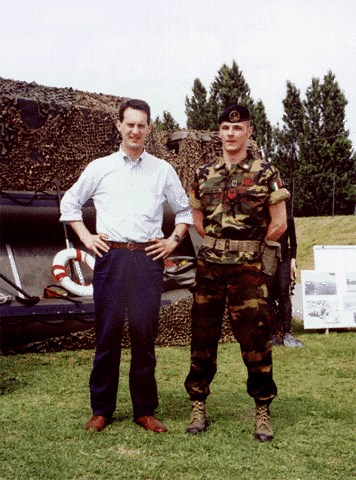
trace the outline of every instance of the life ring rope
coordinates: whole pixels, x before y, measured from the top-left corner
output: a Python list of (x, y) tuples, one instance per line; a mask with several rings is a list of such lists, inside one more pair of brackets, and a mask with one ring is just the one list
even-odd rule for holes
[[(67, 272), (63, 266), (61, 265), (53, 265), (52, 267), (52, 271), (53, 277), (56, 282), (60, 282), (66, 275), (67, 277)], [(60, 271), (59, 272), (61, 273), (54, 273), (56, 272)]]
[(79, 284), (70, 279), (66, 267), (69, 261), (71, 260), (84, 262), (92, 272), (94, 269), (95, 259), (87, 253), (78, 249), (70, 248), (61, 251), (57, 253), (53, 260), (52, 269), (52, 274), (55, 281), (60, 283), (63, 287), (76, 294), (82, 296), (93, 296), (93, 288), (92, 284), (85, 285)]

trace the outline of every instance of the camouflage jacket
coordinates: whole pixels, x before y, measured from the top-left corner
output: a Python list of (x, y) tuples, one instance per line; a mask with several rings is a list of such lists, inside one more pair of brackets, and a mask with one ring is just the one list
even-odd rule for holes
[[(197, 169), (195, 174), (189, 199), (191, 207), (201, 210), (204, 215), (203, 226), (206, 235), (218, 238), (226, 238), (234, 240), (263, 240), (266, 234), (269, 221), (269, 205), (278, 203), (289, 198), (289, 192), (283, 188), (279, 172), (275, 166), (249, 153), (248, 157), (241, 164), (232, 164), (230, 170), (222, 157)], [(199, 257), (216, 263), (241, 264), (260, 260), (260, 252), (239, 252), (219, 251), (203, 245), (199, 251)]]

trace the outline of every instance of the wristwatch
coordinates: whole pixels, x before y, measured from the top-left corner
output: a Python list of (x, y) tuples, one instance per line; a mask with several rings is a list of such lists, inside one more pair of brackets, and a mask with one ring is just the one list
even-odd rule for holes
[(172, 237), (176, 242), (180, 243), (181, 240), (179, 236), (177, 235), (173, 235)]

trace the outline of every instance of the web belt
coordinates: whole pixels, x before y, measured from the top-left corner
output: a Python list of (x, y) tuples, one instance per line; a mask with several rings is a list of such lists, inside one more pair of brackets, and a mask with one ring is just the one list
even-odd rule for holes
[(205, 234), (203, 242), (203, 245), (216, 250), (225, 251), (250, 252), (260, 252), (261, 242), (252, 240), (240, 240), (222, 239), (209, 236)]

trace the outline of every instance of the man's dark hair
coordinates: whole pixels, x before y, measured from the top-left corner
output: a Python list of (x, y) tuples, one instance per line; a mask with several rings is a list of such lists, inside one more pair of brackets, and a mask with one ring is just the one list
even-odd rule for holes
[(120, 105), (119, 114), (119, 122), (123, 122), (124, 117), (124, 113), (127, 108), (130, 108), (143, 111), (147, 114), (147, 124), (149, 125), (151, 121), (150, 107), (145, 101), (138, 99), (130, 99)]

